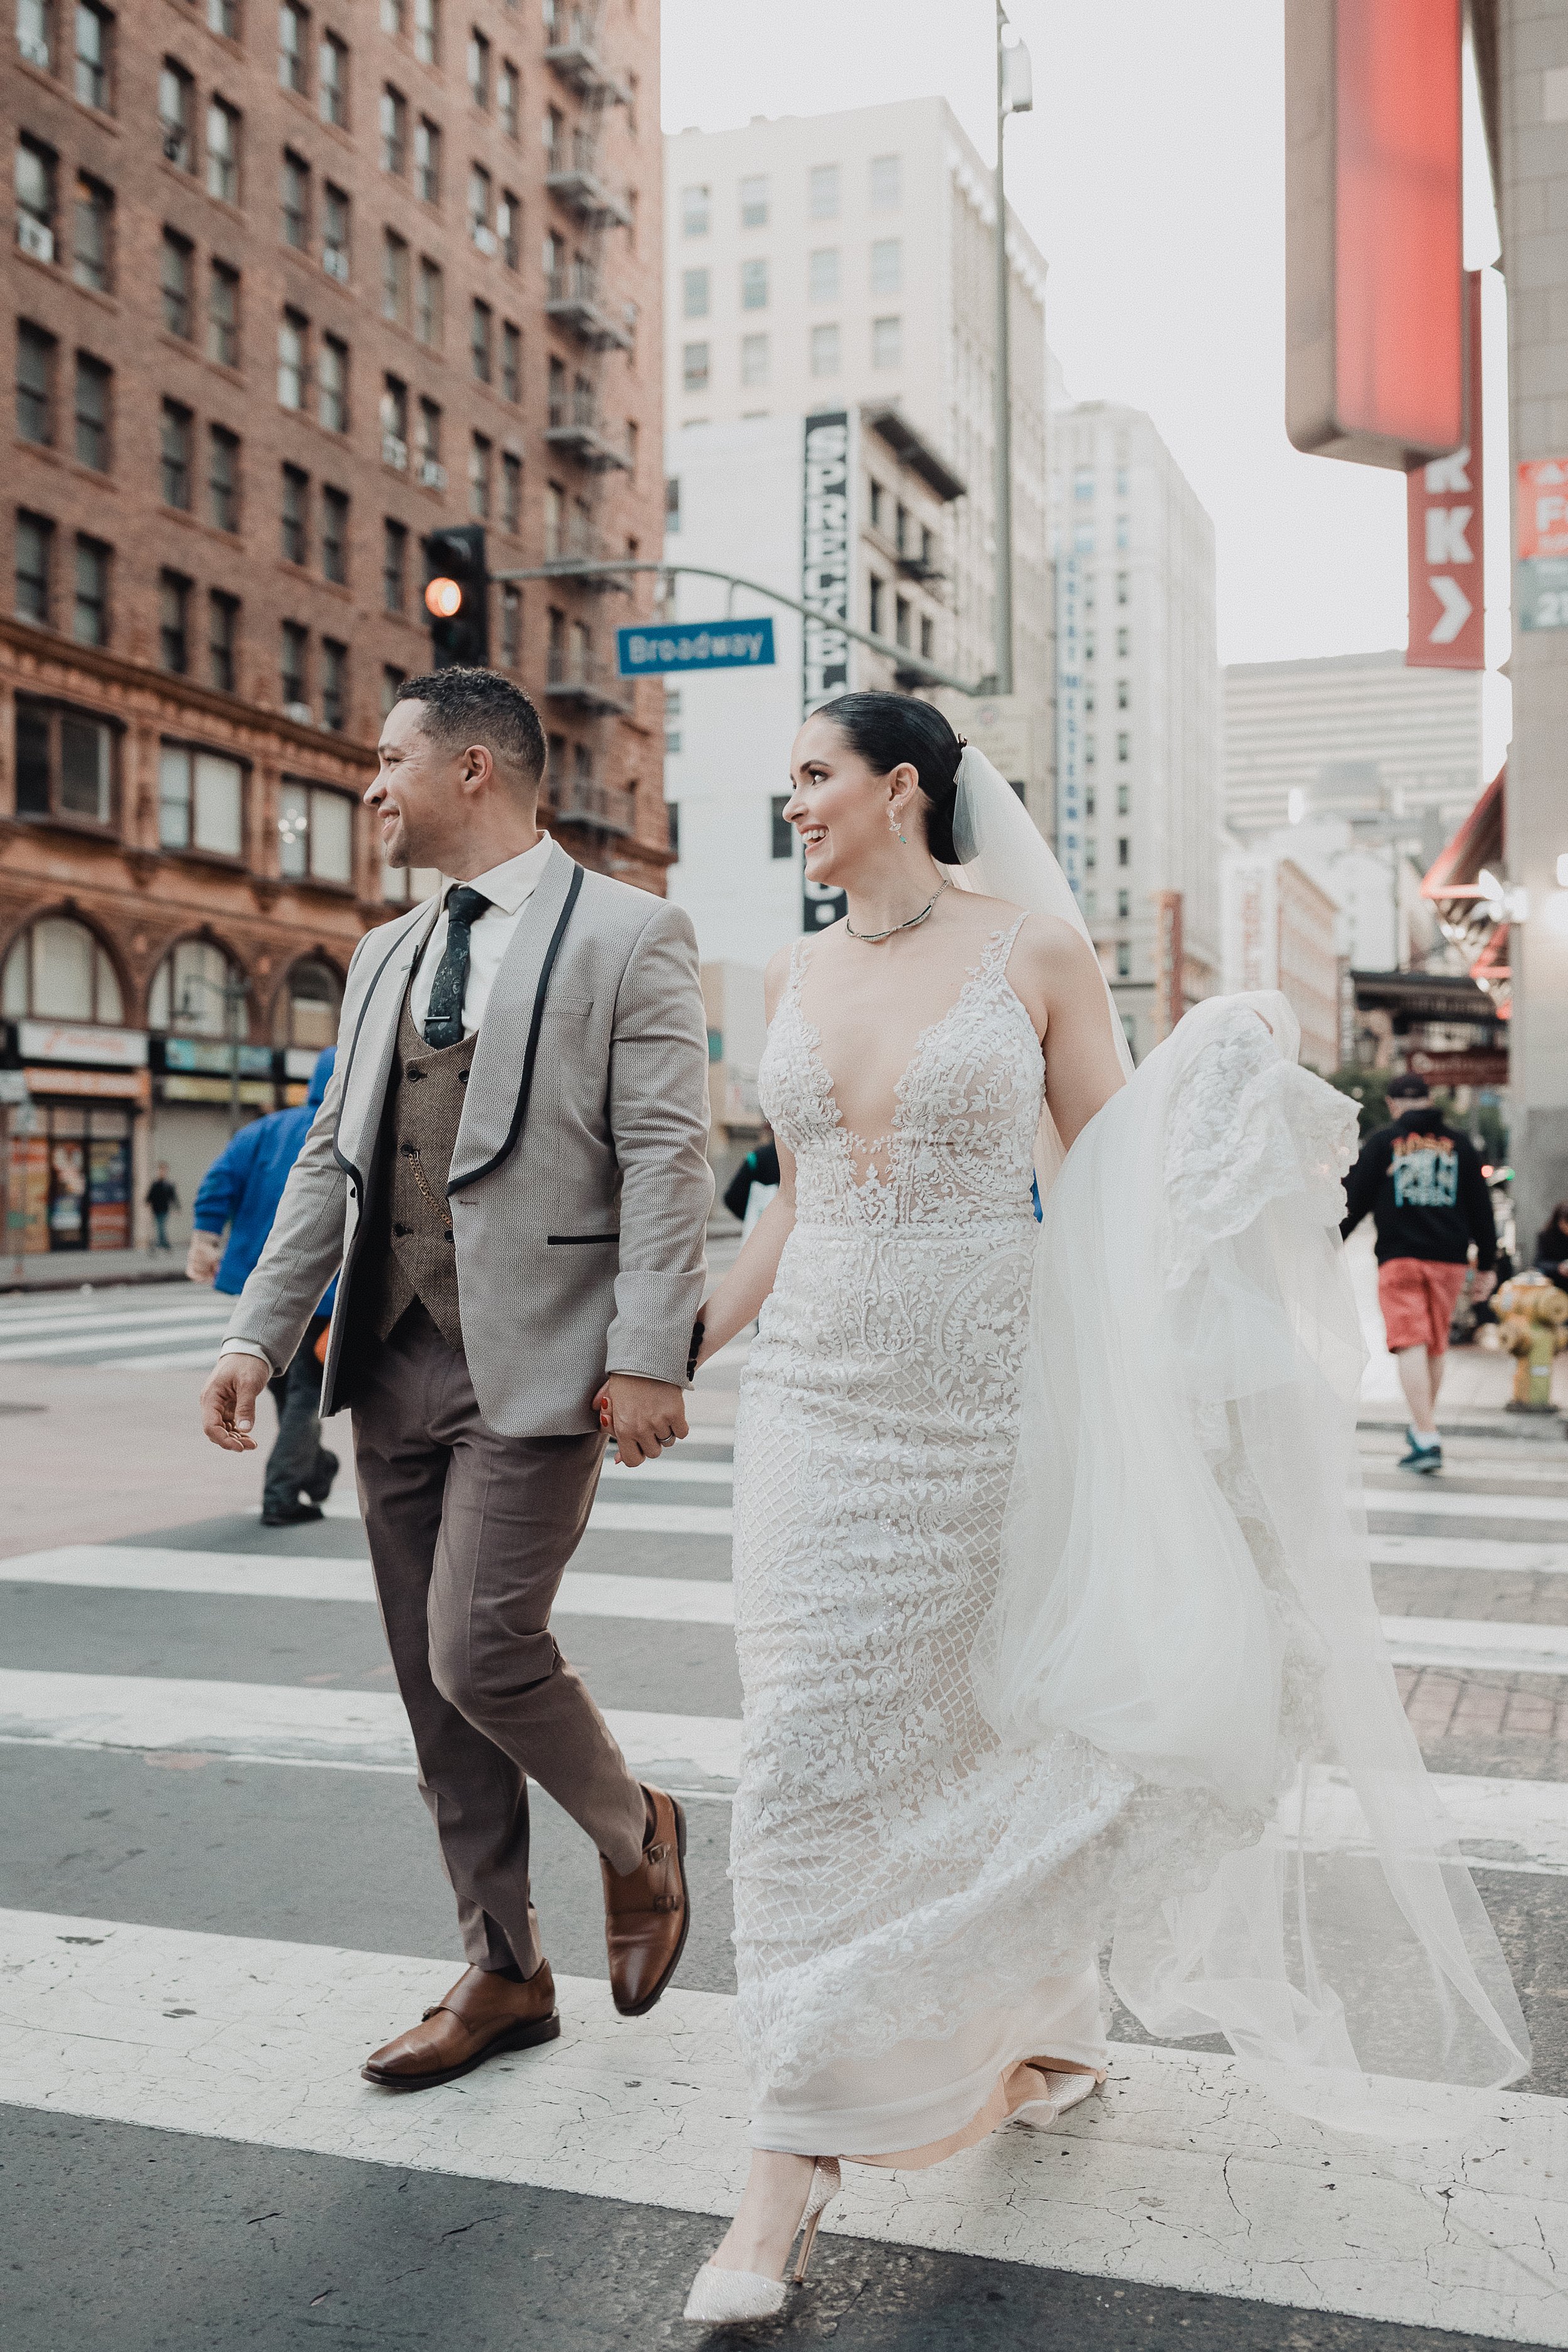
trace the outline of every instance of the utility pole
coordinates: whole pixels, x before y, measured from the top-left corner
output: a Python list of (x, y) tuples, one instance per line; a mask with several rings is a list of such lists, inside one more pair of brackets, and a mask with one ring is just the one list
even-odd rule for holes
[(1032, 80), (1029, 56), (1020, 41), (1005, 47), (1003, 36), (1009, 23), (1003, 0), (995, 0), (996, 121), (995, 203), (994, 500), (995, 590), (995, 692), (1002, 697), (1014, 691), (1014, 643), (1011, 443), (1010, 290), (1004, 162), (1005, 123), (1009, 114), (1032, 110)]

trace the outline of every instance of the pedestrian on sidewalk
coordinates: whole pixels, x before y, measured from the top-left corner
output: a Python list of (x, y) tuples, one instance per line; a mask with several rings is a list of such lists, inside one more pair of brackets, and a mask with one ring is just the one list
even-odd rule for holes
[(1491, 1199), (1478, 1154), (1468, 1138), (1450, 1129), (1432, 1102), (1427, 1083), (1413, 1073), (1391, 1079), (1386, 1097), (1394, 1119), (1368, 1137), (1346, 1181), (1347, 1213), (1341, 1230), (1345, 1239), (1370, 1211), (1375, 1223), (1379, 1302), (1410, 1415), (1406, 1452), (1397, 1465), (1418, 1475), (1431, 1475), (1443, 1467), (1436, 1410), (1452, 1319), (1469, 1273), (1470, 1249), (1475, 1248), (1474, 1299), (1484, 1300), (1494, 1288), (1497, 1239)]
[(723, 1194), (724, 1206), (742, 1222), (743, 1243), (776, 1193), (780, 1183), (780, 1162), (771, 1127), (761, 1143), (745, 1156)]
[(1568, 1293), (1568, 1200), (1558, 1203), (1538, 1235), (1534, 1263), (1535, 1271), (1544, 1275), (1561, 1290)]
[(156, 1174), (145, 1195), (145, 1203), (152, 1214), (154, 1230), (153, 1248), (166, 1252), (172, 1249), (167, 1228), (168, 1216), (180, 1205), (177, 1191), (171, 1180), (169, 1163), (159, 1161)]
[[(324, 1097), (336, 1051), (328, 1047), (318, 1056), (305, 1104), (267, 1116), (238, 1130), (204, 1177), (194, 1202), (194, 1231), (186, 1267), (187, 1278), (230, 1295), (241, 1293), (267, 1242), (291, 1169)], [(335, 1280), (321, 1300), (291, 1359), (267, 1382), (278, 1411), (278, 1435), (265, 1468), (261, 1524), (272, 1528), (319, 1520), (340, 1464), (337, 1456), (321, 1444), (320, 1406), (322, 1368), (316, 1346), (330, 1319)]]

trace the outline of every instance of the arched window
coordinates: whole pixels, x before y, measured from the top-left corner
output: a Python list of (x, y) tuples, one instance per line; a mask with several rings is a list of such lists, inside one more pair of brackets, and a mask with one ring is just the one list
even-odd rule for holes
[(37, 920), (10, 948), (0, 982), (0, 1005), (6, 1016), (121, 1024), (124, 1017), (120, 984), (106, 951), (87, 926), (63, 916)]
[(232, 1037), (237, 1021), (243, 1036), (245, 1024), (243, 976), (221, 949), (207, 940), (189, 940), (177, 943), (161, 963), (151, 985), (148, 1022), (153, 1031), (200, 1037)]
[(323, 960), (309, 959), (295, 964), (289, 972), (277, 1003), (274, 1042), (277, 1045), (320, 1049), (335, 1043), (343, 987), (338, 974)]

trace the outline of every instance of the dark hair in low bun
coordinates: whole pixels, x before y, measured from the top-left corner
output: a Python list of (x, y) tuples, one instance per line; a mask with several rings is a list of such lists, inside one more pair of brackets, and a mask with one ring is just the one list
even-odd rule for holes
[(904, 763), (915, 766), (924, 801), (927, 845), (933, 858), (943, 865), (960, 864), (952, 835), (957, 769), (963, 746), (945, 716), (934, 706), (910, 696), (883, 690), (848, 693), (821, 706), (814, 715), (833, 722), (859, 757), (879, 776)]

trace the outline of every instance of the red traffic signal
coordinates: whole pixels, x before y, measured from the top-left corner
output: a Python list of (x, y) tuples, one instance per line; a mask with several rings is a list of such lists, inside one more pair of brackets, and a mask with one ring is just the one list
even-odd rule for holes
[(424, 599), (428, 614), (433, 667), (489, 667), (489, 575), (484, 527), (464, 525), (446, 528), (428, 536), (424, 542), (426, 579)]
[(427, 610), (435, 617), (445, 620), (452, 619), (462, 610), (463, 590), (458, 582), (448, 577), (441, 576), (431, 580), (425, 591), (425, 603)]

